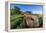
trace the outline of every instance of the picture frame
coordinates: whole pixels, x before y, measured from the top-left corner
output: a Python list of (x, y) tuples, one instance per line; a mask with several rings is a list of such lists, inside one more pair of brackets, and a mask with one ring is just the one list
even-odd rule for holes
[[(13, 32), (24, 31), (31, 31), (42, 30), (45, 28), (44, 25), (44, 3), (36, 2), (27, 2), (15, 1), (7, 1), (9, 2), (5, 2), (5, 27), (6, 25), (5, 30), (8, 31)], [(25, 4), (36, 5), (42, 5), (43, 6), (42, 9), (43, 21), (43, 27), (41, 28), (30, 28), (18, 29), (10, 29), (10, 11), (11, 13), (10, 8), (10, 4)]]

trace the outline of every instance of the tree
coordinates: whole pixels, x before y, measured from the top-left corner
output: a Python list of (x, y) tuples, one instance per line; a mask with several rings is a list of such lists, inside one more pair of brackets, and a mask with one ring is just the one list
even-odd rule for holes
[(21, 14), (20, 8), (16, 6), (13, 6), (15, 7), (11, 9), (11, 15)]
[(24, 13), (28, 13), (32, 14), (32, 12), (31, 11), (27, 11)]

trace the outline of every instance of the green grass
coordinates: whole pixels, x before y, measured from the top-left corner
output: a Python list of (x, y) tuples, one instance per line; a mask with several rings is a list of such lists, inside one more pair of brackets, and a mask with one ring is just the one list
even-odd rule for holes
[(20, 25), (23, 21), (23, 15), (14, 15), (10, 17), (11, 27), (13, 29), (19, 26), (20, 26)]

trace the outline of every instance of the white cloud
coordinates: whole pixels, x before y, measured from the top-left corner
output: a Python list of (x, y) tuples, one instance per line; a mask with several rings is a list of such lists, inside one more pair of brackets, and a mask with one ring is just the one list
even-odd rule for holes
[(32, 11), (33, 14), (42, 14), (42, 11)]

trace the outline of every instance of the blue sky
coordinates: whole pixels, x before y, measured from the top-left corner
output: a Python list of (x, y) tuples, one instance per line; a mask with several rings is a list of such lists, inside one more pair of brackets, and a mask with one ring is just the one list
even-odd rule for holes
[(16, 6), (20, 8), (20, 11), (26, 12), (24, 11), (30, 11), (35, 14), (42, 14), (43, 5), (42, 7), (42, 5), (38, 5), (26, 4), (10, 4), (10, 8), (14, 8), (14, 6)]

